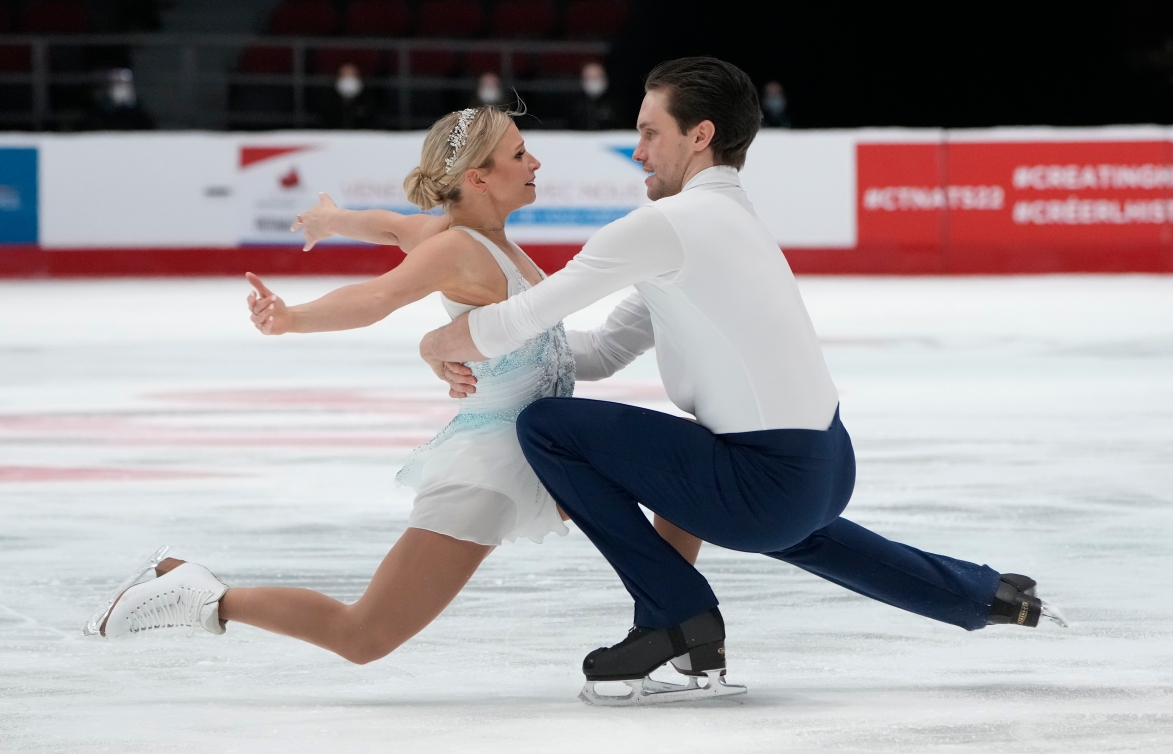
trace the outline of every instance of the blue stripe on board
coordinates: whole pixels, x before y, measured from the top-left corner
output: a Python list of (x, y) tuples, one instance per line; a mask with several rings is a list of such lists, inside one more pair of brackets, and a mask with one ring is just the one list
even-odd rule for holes
[(507, 220), (507, 225), (547, 225), (600, 227), (623, 217), (632, 211), (636, 207), (527, 207), (515, 211)]
[(36, 244), (39, 238), (38, 153), (36, 148), (0, 148), (0, 243)]
[[(507, 225), (570, 226), (600, 227), (623, 217), (632, 211), (636, 207), (596, 207), (569, 206), (565, 207), (525, 207), (514, 212), (507, 220)], [(406, 215), (421, 214), (420, 210), (412, 205), (368, 205), (362, 206), (347, 204), (347, 208), (356, 210), (371, 209), (384, 209)], [(428, 214), (439, 214), (434, 210)]]

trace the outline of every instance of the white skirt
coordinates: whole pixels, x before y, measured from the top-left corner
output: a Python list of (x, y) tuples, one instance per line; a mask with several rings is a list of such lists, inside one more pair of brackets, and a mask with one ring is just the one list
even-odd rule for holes
[(513, 421), (495, 421), (483, 426), (459, 430), (417, 449), (396, 477), (397, 481), (413, 489), (417, 493), (407, 525), (484, 545), (496, 545), (524, 537), (540, 544), (547, 534), (567, 535), (568, 529), (557, 512), (556, 503), (543, 486), (523, 455)]

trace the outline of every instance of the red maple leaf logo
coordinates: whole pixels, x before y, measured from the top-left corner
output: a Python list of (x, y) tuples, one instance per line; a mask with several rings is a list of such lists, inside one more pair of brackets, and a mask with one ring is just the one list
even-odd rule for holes
[(290, 171), (284, 175), (280, 177), (279, 181), (281, 186), (286, 189), (295, 188), (300, 185), (300, 178), (298, 173), (296, 167), (291, 167)]

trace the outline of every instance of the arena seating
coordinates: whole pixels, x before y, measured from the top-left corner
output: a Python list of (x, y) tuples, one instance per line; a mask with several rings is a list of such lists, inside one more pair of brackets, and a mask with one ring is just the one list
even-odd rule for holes
[[(339, 31), (345, 36), (410, 37), (439, 40), (484, 38), (493, 39), (605, 39), (620, 31), (628, 16), (627, 6), (620, 0), (572, 0), (560, 18), (553, 0), (499, 0), (486, 16), (483, 5), (475, 0), (423, 0), (415, 14), (404, 0), (354, 0), (345, 6), (340, 25), (335, 6), (326, 0), (288, 0), (275, 8), (270, 18), (269, 32), (275, 35), (325, 36)], [(462, 56), (440, 44), (416, 50), (410, 55), (413, 74), (440, 77), (463, 73), (469, 75), (502, 70), (501, 55), (493, 51), (473, 51)], [(308, 69), (319, 74), (333, 73), (342, 63), (353, 62), (366, 74), (396, 72), (398, 60), (395, 55), (381, 54), (372, 49), (337, 48), (317, 50)], [(522, 78), (536, 71), (545, 76), (576, 76), (586, 62), (597, 59), (590, 55), (556, 52), (543, 55), (536, 60), (525, 54), (515, 54), (512, 60), (512, 75)], [(243, 73), (289, 73), (292, 69), (292, 54), (270, 47), (256, 46), (243, 51), (238, 69)]]
[[(627, 20), (628, 10), (623, 0), (285, 0), (271, 4), (260, 38), (250, 39), (232, 52), (225, 123), (230, 127), (277, 127), (318, 122), (310, 99), (334, 87), (331, 78), (343, 64), (354, 63), (369, 81), (369, 90), (380, 99), (387, 127), (415, 127), (431, 110), (463, 106), (475, 76), (494, 71), (532, 98), (552, 100), (551, 112), (561, 109), (560, 102), (578, 91), (572, 79), (587, 61), (597, 60), (599, 55), (559, 50), (524, 49), (528, 44), (603, 40), (616, 34)], [(77, 44), (53, 41), (48, 48), (49, 92), (36, 123), (47, 120), (59, 126), (91, 104), (93, 85), (82, 75), (132, 66), (132, 39), (116, 44), (81, 38)], [(0, 33), (60, 35), (120, 32), (109, 25), (118, 0), (0, 0)], [(0, 122), (33, 119), (34, 48), (27, 44), (0, 45), (0, 73), (17, 75), (0, 88)], [(409, 54), (410, 78), (405, 95), (389, 77), (398, 76), (403, 54)], [(231, 43), (195, 41), (198, 61), (218, 58), (215, 52), (206, 57), (198, 50)], [(386, 43), (392, 40), (412, 40), (407, 52)], [(391, 120), (395, 106), (405, 113), (400, 120)], [(351, 46), (365, 37), (373, 40), (370, 46)], [(339, 44), (326, 44), (324, 38), (338, 38)]]
[(618, 32), (626, 22), (628, 13), (626, 5), (619, 0), (574, 0), (566, 10), (564, 25), (566, 36), (573, 39), (600, 39), (612, 36)]
[(548, 37), (555, 28), (556, 16), (554, 5), (548, 0), (501, 0), (496, 6), (492, 14), (490, 26), (490, 36), (496, 38), (533, 38), (538, 39)]
[(270, 32), (277, 35), (312, 36), (324, 36), (333, 34), (336, 30), (338, 19), (332, 4), (324, 0), (289, 0), (276, 8), (272, 14), (270, 22)]
[[(473, 0), (427, 0), (420, 8), (415, 35), (424, 38), (451, 39), (470, 38), (478, 35), (484, 26), (484, 14), (479, 4)], [(413, 72), (426, 76), (444, 76), (453, 74), (459, 63), (459, 56), (453, 51), (439, 47), (434, 49), (415, 50), (411, 56), (411, 67)]]
[(344, 16), (343, 31), (346, 35), (359, 36), (401, 37), (406, 35), (410, 29), (411, 13), (407, 4), (398, 0), (354, 0), (347, 8)]
[(71, 0), (38, 0), (25, 8), (22, 18), (21, 31), (26, 33), (57, 34), (86, 33), (89, 29), (85, 8), (82, 3)]
[[(31, 70), (31, 51), (29, 47), (24, 45), (0, 45), (0, 72), (9, 73), (25, 73)], [(14, 32), (13, 18), (5, 6), (0, 5), (0, 34)]]
[(369, 76), (394, 67), (394, 56), (390, 56), (388, 61), (389, 65), (385, 65), (379, 50), (358, 48), (323, 48), (314, 52), (312, 69), (314, 73), (334, 75), (341, 66), (348, 63), (357, 66), (363, 75)]

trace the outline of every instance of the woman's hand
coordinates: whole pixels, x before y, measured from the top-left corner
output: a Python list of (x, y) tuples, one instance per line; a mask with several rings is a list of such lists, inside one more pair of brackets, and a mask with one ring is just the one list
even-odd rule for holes
[(326, 192), (319, 193), (320, 201), (316, 206), (305, 212), (298, 215), (296, 220), (291, 227), (291, 231), (304, 230), (305, 240), (303, 251), (310, 251), (315, 244), (335, 234), (332, 228), (337, 216), (341, 211)]
[(251, 315), (251, 319), (257, 329), (265, 335), (279, 335), (288, 332), (292, 325), (292, 318), (283, 300), (271, 292), (255, 274), (248, 272), (245, 277), (256, 290), (249, 294), (247, 300)]

